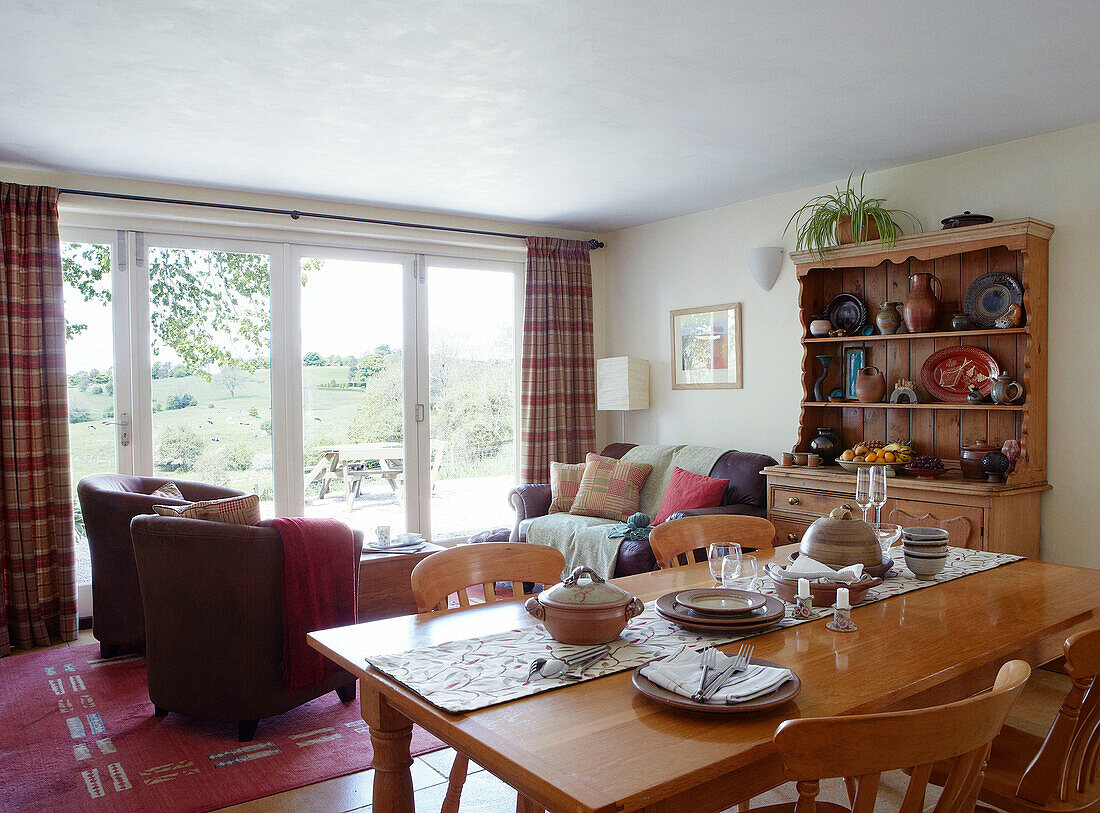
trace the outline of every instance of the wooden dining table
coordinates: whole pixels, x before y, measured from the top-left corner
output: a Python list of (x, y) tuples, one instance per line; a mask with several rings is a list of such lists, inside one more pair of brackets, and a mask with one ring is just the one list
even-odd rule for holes
[[(802, 681), (801, 695), (782, 707), (750, 714), (706, 714), (668, 707), (637, 692), (629, 670), (468, 713), (446, 713), (366, 663), (368, 658), (535, 625), (519, 602), (496, 603), (459, 611), (401, 617), (310, 633), (310, 645), (360, 678), (361, 711), (369, 727), (374, 753), (374, 810), (414, 811), (410, 753), (411, 725), (416, 722), (549, 811), (719, 811), (787, 780), (771, 739), (778, 725), (786, 719), (862, 713), (948, 702), (990, 687), (999, 665), (1018, 657), (1036, 666), (1061, 656), (1063, 640), (1075, 631), (1097, 625), (1100, 608), (1100, 571), (1024, 560), (853, 609), (857, 632), (832, 633), (821, 619), (754, 637), (755, 656), (791, 668)], [(647, 601), (672, 590), (713, 585), (706, 563), (615, 579), (616, 584)], [(776, 549), (773, 560), (782, 561), (793, 546)], [(737, 642), (722, 649), (736, 651)]]

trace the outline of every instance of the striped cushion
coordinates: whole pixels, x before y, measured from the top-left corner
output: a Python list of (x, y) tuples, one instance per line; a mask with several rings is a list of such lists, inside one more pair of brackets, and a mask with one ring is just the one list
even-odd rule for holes
[(550, 480), (552, 500), (548, 513), (569, 512), (577, 495), (586, 466), (586, 463), (568, 464), (556, 462), (550, 462)]
[(186, 499), (178, 487), (174, 482), (169, 481), (160, 486), (151, 493), (151, 496), (156, 496), (182, 500)]
[(241, 525), (255, 525), (261, 521), (258, 495), (251, 495), (196, 502), (183, 506), (153, 506), (156, 513), (165, 516), (172, 516)]
[(570, 514), (605, 518), (622, 522), (638, 510), (641, 490), (653, 467), (647, 464), (637, 464), (589, 453), (586, 458), (586, 463), (579, 490), (570, 510)]

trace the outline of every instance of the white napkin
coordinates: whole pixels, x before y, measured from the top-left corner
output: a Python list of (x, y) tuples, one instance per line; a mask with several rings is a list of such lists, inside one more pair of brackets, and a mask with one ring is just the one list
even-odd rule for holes
[(819, 579), (832, 582), (851, 584), (860, 580), (863, 575), (863, 564), (859, 563), (836, 570), (807, 556), (799, 555), (787, 568), (778, 570), (781, 576), (790, 579), (806, 578), (812, 580)]
[[(697, 691), (701, 670), (701, 654), (689, 648), (685, 647), (668, 658), (646, 664), (639, 672), (649, 680), (667, 690), (689, 698)], [(708, 700), (708, 704), (725, 705), (727, 701), (742, 702), (771, 693), (791, 677), (791, 671), (785, 668), (752, 665), (745, 671), (736, 673)], [(720, 672), (730, 665), (731, 658), (718, 651), (715, 668)], [(717, 673), (712, 671), (710, 678), (715, 678)]]

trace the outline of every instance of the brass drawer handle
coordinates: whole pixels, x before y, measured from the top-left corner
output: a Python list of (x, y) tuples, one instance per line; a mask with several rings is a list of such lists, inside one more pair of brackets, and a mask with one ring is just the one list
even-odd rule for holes
[(852, 511), (853, 509), (851, 505), (846, 503), (841, 505), (841, 509), (842, 508), (848, 511)]
[(794, 506), (799, 505), (800, 501), (798, 497), (792, 497), (794, 496), (788, 498), (789, 505)]
[(794, 532), (787, 534), (787, 539), (789, 543), (794, 543), (798, 541), (798, 537)]

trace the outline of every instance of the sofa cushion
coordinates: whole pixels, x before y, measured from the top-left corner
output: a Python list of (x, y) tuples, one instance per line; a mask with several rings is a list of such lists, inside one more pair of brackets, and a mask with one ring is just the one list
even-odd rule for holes
[(153, 509), (158, 515), (186, 518), (241, 525), (254, 525), (260, 522), (262, 518), (259, 507), (259, 496), (254, 494), (252, 495), (196, 502), (181, 506), (154, 505)]
[(154, 496), (179, 500), (184, 500), (186, 499), (176, 484), (172, 481), (168, 481), (151, 492), (150, 496)]
[(659, 512), (661, 503), (671, 478), (674, 467), (678, 466), (688, 472), (708, 476), (715, 476), (711, 470), (723, 452), (719, 449), (711, 447), (690, 445), (671, 445), (667, 446), (647, 445), (640, 445), (632, 448), (623, 455), (622, 459), (630, 462), (641, 463), (648, 463), (654, 466), (654, 470), (643, 489), (640, 501), (639, 510), (654, 518)]
[(689, 509), (710, 508), (719, 506), (729, 484), (728, 479), (718, 479), (688, 472), (676, 466), (656, 517), (653, 521), (654, 525), (663, 523), (675, 512)]
[(552, 500), (548, 513), (569, 512), (580, 487), (581, 481), (586, 467), (586, 463), (570, 464), (550, 462), (550, 481)]
[(579, 489), (570, 510), (570, 514), (624, 521), (632, 514), (638, 511), (640, 492), (653, 469), (652, 465), (608, 458), (590, 453), (586, 456), (586, 465)]

